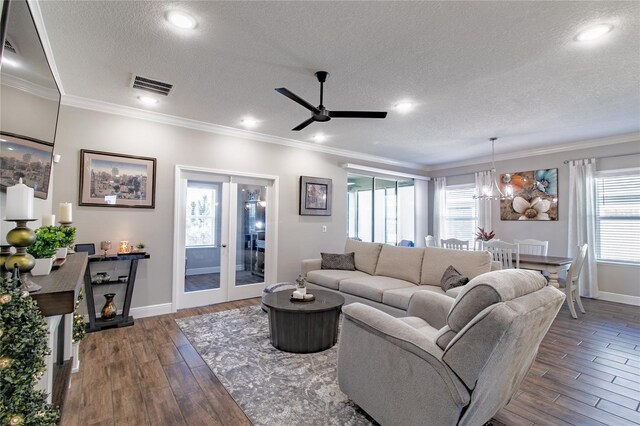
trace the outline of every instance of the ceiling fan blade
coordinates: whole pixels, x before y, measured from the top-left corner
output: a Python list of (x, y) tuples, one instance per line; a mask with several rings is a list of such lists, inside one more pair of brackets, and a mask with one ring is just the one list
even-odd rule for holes
[(292, 92), (285, 88), (276, 88), (275, 90), (280, 93), (297, 103), (301, 105), (316, 114), (320, 114), (320, 110), (309, 103)]
[(363, 111), (328, 111), (330, 118), (386, 118), (387, 112)]
[(315, 121), (313, 118), (310, 118), (292, 129), (294, 131), (299, 131), (303, 129)]

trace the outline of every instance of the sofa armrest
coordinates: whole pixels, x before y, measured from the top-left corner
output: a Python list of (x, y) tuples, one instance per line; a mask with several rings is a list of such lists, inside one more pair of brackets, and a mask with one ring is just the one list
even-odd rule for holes
[(302, 276), (306, 276), (308, 272), (321, 269), (321, 259), (305, 259), (303, 261), (302, 259), (301, 271)]
[(448, 313), (455, 301), (453, 297), (430, 291), (424, 290), (415, 292), (410, 299), (408, 310), (407, 312), (409, 316), (414, 316), (422, 318), (435, 328), (439, 329), (447, 324), (447, 317)]
[[(342, 326), (347, 328), (356, 326), (393, 344), (403, 350), (413, 354), (429, 364), (445, 385), (456, 405), (461, 407), (469, 403), (469, 393), (462, 383), (442, 360), (443, 350), (438, 347), (435, 342), (419, 332), (414, 328), (394, 317), (372, 307), (359, 303), (355, 303), (341, 307), (346, 320)], [(342, 341), (339, 351), (346, 351), (350, 342)], [(371, 347), (366, 347), (365, 352), (369, 351)], [(359, 351), (364, 348), (352, 348)]]

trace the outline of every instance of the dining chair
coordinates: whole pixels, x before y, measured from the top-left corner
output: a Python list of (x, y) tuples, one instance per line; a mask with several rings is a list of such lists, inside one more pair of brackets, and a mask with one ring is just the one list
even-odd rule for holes
[(425, 238), (425, 243), (426, 247), (436, 247), (438, 246), (437, 241), (434, 236), (430, 235), (427, 235)]
[(548, 241), (544, 241), (532, 239), (526, 239), (522, 240), (515, 240), (514, 242), (519, 245), (519, 254), (529, 254), (534, 255), (547, 256), (548, 248)]
[(485, 250), (490, 252), (494, 261), (497, 261), (501, 263), (503, 269), (519, 268), (519, 244), (515, 243), (509, 243), (502, 241), (496, 241), (493, 240), (484, 242), (483, 246)]
[(588, 248), (588, 244), (578, 246), (577, 254), (568, 271), (567, 274), (566, 280), (559, 280), (559, 287), (565, 289), (566, 299), (571, 315), (575, 319), (577, 319), (577, 315), (573, 304), (575, 300), (582, 314), (586, 313), (579, 294), (579, 279), (586, 257)]
[(451, 239), (441, 239), (440, 242), (440, 246), (443, 248), (461, 250), (469, 250), (469, 241), (467, 240), (461, 240), (453, 238), (449, 238)]

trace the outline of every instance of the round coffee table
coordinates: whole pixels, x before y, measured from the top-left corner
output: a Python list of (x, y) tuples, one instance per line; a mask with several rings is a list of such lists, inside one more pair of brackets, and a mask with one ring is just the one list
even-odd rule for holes
[(313, 290), (308, 293), (315, 295), (315, 300), (310, 302), (299, 302), (289, 300), (293, 291), (280, 291), (264, 295), (263, 302), (269, 309), (269, 324), (271, 344), (278, 349), (289, 352), (298, 353), (309, 353), (323, 351), (335, 345), (337, 341), (339, 318), (344, 299), (340, 294), (322, 290)]

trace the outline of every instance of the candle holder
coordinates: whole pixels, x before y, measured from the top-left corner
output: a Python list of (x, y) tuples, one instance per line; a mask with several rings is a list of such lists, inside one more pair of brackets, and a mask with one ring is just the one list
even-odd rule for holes
[(71, 226), (73, 222), (70, 221), (68, 222), (59, 221), (60, 226), (65, 227), (69, 227)]
[(109, 249), (110, 251), (112, 247), (112, 245), (111, 241), (101, 241), (100, 247), (104, 252), (103, 256), (106, 257), (108, 253)]
[[(11, 230), (7, 233), (6, 239), (9, 244), (16, 248), (16, 253), (10, 255), (5, 261), (4, 265), (7, 271), (12, 271), (17, 264), (20, 274), (25, 274), (32, 270), (35, 265), (35, 260), (33, 256), (27, 252), (27, 248), (35, 242), (36, 238), (35, 232), (27, 226), (27, 223), (38, 219), (5, 219), (5, 221), (16, 222), (16, 227)], [(27, 275), (22, 275), (20, 280), (25, 288), (30, 292), (39, 291), (42, 287), (34, 283), (25, 276)]]

